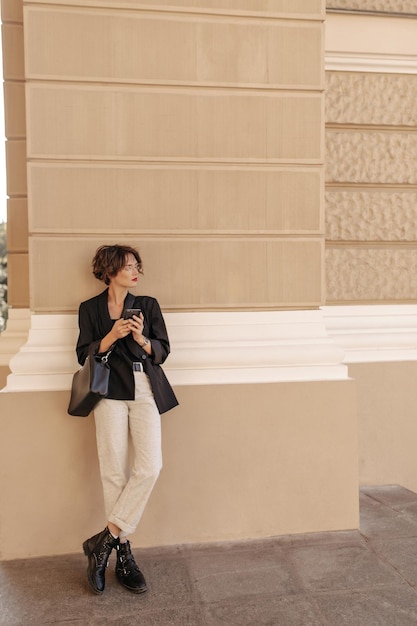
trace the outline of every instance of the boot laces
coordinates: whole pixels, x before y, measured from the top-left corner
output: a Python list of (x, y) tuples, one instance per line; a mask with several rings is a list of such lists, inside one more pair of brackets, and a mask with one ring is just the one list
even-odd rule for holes
[(140, 570), (134, 559), (133, 555), (131, 552), (130, 547), (127, 547), (125, 552), (120, 552), (120, 561), (124, 571), (129, 571), (132, 573), (140, 573)]

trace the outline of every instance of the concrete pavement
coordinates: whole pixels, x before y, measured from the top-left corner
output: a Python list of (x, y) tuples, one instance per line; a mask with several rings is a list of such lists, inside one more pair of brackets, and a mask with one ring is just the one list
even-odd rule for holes
[(361, 530), (275, 537), (265, 540), (199, 545), (186, 545), (138, 550), (132, 546), (136, 558), (148, 581), (149, 592), (137, 596), (122, 588), (114, 577), (114, 555), (106, 574), (106, 591), (101, 597), (90, 593), (85, 574), (87, 560), (83, 553), (0, 563), (0, 624), (9, 626), (36, 624), (151, 626), (371, 626), (409, 626), (417, 623), (417, 495), (399, 486), (361, 488)]

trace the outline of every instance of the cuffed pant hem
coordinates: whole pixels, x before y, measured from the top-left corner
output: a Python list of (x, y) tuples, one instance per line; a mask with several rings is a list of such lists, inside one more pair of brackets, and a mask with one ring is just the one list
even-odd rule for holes
[(121, 529), (122, 533), (121, 532), (120, 536), (126, 536), (134, 533), (137, 527), (135, 527), (131, 526), (118, 518), (112, 515), (111, 514), (108, 521), (114, 524)]

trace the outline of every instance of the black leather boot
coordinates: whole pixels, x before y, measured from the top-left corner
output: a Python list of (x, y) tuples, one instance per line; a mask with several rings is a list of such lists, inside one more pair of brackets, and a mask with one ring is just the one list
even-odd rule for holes
[(129, 540), (124, 543), (119, 543), (117, 546), (116, 576), (121, 585), (122, 585), (129, 590), (136, 593), (144, 593), (147, 589), (147, 585), (144, 577), (137, 565), (131, 552)]
[(108, 559), (113, 548), (118, 545), (119, 539), (113, 537), (107, 527), (103, 531), (86, 540), (83, 544), (83, 549), (85, 554), (88, 558), (87, 576), (92, 589), (97, 594), (103, 593), (105, 585), (105, 572), (107, 565)]

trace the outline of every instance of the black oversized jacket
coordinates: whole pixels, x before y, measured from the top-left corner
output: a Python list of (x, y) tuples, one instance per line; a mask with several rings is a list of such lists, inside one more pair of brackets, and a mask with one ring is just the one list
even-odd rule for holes
[[(135, 393), (134, 378), (132, 362), (142, 362), (145, 372), (149, 377), (156, 404), (161, 414), (177, 406), (178, 402), (172, 389), (160, 365), (166, 360), (170, 351), (169, 341), (165, 324), (159, 305), (156, 299), (146, 296), (137, 296), (129, 307), (140, 308), (144, 316), (144, 329), (143, 334), (151, 339), (152, 347), (152, 354), (148, 355), (134, 340), (131, 334), (124, 338), (117, 341), (109, 358), (110, 372), (109, 390), (108, 399), (133, 400)], [(82, 366), (88, 354), (97, 354), (102, 338), (109, 333), (115, 321), (110, 318), (108, 307), (108, 288), (100, 294), (80, 304), (79, 311), (79, 336), (76, 348), (78, 361)]]

